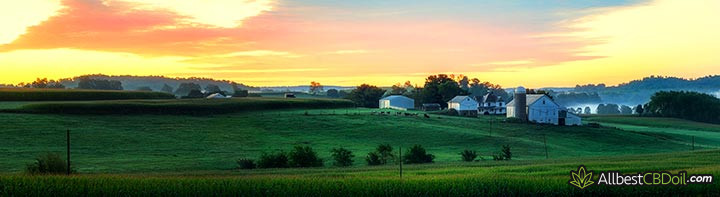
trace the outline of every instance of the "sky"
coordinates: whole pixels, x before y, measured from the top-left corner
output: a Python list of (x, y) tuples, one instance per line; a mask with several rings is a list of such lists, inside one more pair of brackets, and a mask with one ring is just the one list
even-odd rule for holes
[(206, 77), (230, 80), (254, 86), (308, 85), (312, 80), (327, 85), (355, 86), (364, 83), (381, 86), (387, 86), (408, 81), (420, 85), (431, 74), (460, 74), (508, 87), (566, 87), (578, 84), (601, 83), (612, 85), (652, 75), (673, 76), (691, 78), (720, 74), (720, 0), (697, 0), (523, 1), (489, 0), (479, 1), (457, 0), (433, 1), (399, 0), (394, 1), (264, 0), (24, 0), (0, 2), (0, 68), (0, 83), (11, 84), (31, 81), (38, 77), (56, 79), (88, 74), (129, 75), (160, 75), (172, 77)]

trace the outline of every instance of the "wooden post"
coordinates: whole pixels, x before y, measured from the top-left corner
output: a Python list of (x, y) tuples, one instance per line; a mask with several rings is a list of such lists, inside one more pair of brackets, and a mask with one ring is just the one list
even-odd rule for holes
[(67, 169), (66, 174), (69, 175), (70, 175), (71, 171), (71, 165), (70, 142), (70, 130), (68, 129), (67, 128), (66, 133), (67, 150)]
[(546, 159), (547, 159), (549, 158), (547, 146), (546, 140), (546, 136), (547, 135), (543, 134), (543, 138), (545, 151)]
[(696, 137), (692, 136), (692, 149), (694, 152), (695, 148), (694, 144), (695, 142), (695, 138)]
[(403, 165), (402, 167), (403, 162), (402, 155), (402, 148), (403, 147), (399, 146), (399, 156), (400, 166), (399, 170), (400, 174), (400, 178), (402, 178), (402, 173), (403, 171), (402, 172), (403, 168), (402, 170)]

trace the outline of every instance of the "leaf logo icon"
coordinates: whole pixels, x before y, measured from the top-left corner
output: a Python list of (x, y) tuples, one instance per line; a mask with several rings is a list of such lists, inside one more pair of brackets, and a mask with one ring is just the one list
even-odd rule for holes
[(595, 182), (591, 181), (593, 172), (593, 171), (586, 172), (586, 169), (584, 165), (580, 165), (577, 171), (570, 171), (571, 178), (568, 183), (580, 189), (583, 189), (593, 184)]

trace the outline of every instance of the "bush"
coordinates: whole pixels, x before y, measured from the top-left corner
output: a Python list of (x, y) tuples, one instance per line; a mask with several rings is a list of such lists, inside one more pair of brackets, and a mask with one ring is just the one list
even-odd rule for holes
[(493, 160), (511, 160), (512, 156), (511, 149), (510, 145), (503, 145), (500, 153), (493, 155)]
[(381, 161), (381, 157), (379, 153), (375, 152), (369, 152), (366, 158), (367, 163), (372, 166), (376, 165), (380, 165), (385, 164)]
[(420, 145), (414, 145), (410, 150), (409, 149), (403, 159), (405, 163), (409, 164), (428, 163), (432, 163), (435, 156), (431, 154), (427, 154), (425, 149)]
[(255, 160), (249, 159), (238, 159), (237, 162), (239, 169), (255, 169), (257, 166), (254, 161)]
[(332, 156), (335, 160), (334, 165), (340, 167), (352, 166), (353, 161), (352, 159), (354, 156), (351, 151), (348, 150), (343, 148), (335, 148), (330, 152), (332, 152)]
[(27, 164), (26, 169), (27, 173), (32, 174), (63, 174), (67, 172), (67, 165), (66, 161), (61, 158), (58, 154), (49, 153), (38, 157), (37, 156), (35, 163)]
[(471, 150), (467, 150), (467, 149), (460, 153), (460, 154), (463, 161), (470, 162), (475, 160), (478, 156), (476, 152)]
[(270, 153), (272, 154), (263, 153), (260, 158), (257, 164), (258, 169), (259, 168), (288, 168), (289, 166), (288, 157), (286, 153), (282, 152), (279, 152), (275, 153)]
[(290, 166), (295, 167), (319, 167), (323, 166), (323, 160), (318, 157), (316, 152), (312, 150), (312, 148), (308, 146), (295, 146), (293, 151), (288, 154), (290, 161)]
[(588, 123), (588, 126), (592, 128), (599, 128), (602, 126), (598, 123)]

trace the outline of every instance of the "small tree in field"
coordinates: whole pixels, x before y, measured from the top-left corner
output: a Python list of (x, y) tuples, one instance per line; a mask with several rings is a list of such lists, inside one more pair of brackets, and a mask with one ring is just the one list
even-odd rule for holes
[(477, 151), (467, 150), (467, 149), (460, 153), (460, 154), (463, 161), (470, 162), (475, 160), (478, 156), (476, 152)]
[(62, 174), (67, 172), (67, 165), (66, 161), (61, 158), (58, 154), (49, 153), (38, 157), (37, 157), (35, 162), (27, 165), (26, 168), (26, 172), (30, 174)]
[(257, 166), (254, 161), (255, 160), (249, 159), (241, 159), (237, 160), (238, 167), (241, 169), (253, 169), (257, 167)]
[(376, 165), (380, 165), (384, 164), (381, 160), (381, 156), (376, 152), (371, 152), (367, 154), (366, 160), (368, 164), (368, 165), (372, 166)]
[(272, 154), (263, 153), (260, 158), (257, 164), (257, 167), (262, 168), (285, 168), (289, 167), (288, 157), (286, 153), (282, 152), (278, 152), (276, 153), (270, 153)]
[(288, 154), (290, 161), (290, 166), (295, 167), (319, 167), (323, 166), (323, 160), (318, 157), (316, 152), (312, 148), (308, 146), (295, 146), (293, 150)]
[(352, 166), (353, 161), (352, 157), (353, 158), (354, 156), (351, 151), (348, 150), (343, 148), (335, 148), (330, 152), (332, 152), (332, 156), (335, 160), (334, 165), (340, 167)]
[(420, 145), (414, 145), (411, 149), (407, 151), (406, 155), (403, 156), (404, 163), (411, 164), (428, 163), (432, 163), (435, 157), (435, 156), (431, 154), (427, 154), (425, 149)]

